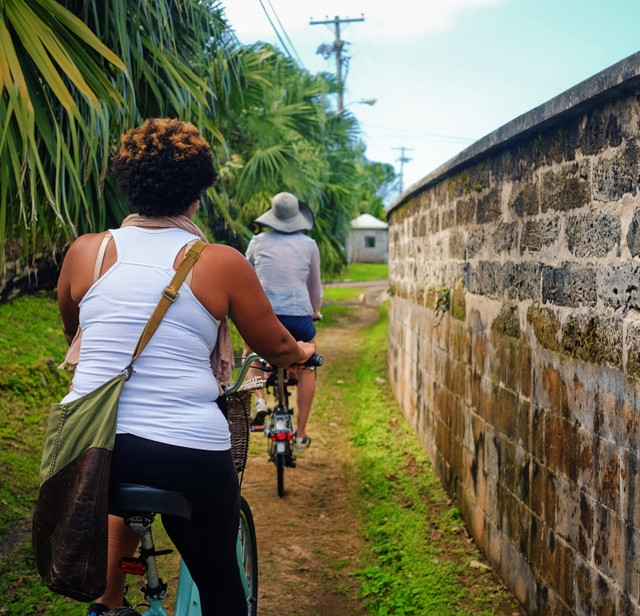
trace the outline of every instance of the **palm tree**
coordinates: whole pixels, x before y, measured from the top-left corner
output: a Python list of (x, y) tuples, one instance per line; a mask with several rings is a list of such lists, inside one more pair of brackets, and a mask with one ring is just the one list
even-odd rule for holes
[(122, 132), (148, 117), (170, 116), (194, 122), (213, 146), (221, 176), (219, 186), (207, 194), (218, 207), (207, 209), (203, 218), (216, 238), (231, 241), (241, 250), (251, 233), (252, 221), (267, 208), (274, 193), (287, 189), (309, 203), (317, 217), (315, 236), (319, 243), (325, 271), (336, 271), (344, 262), (343, 244), (349, 221), (362, 210), (363, 203), (375, 204), (376, 183), (358, 136), (358, 125), (350, 114), (338, 114), (327, 105), (327, 95), (337, 91), (336, 79), (326, 74), (310, 75), (267, 44), (240, 47), (223, 19), (219, 2), (213, 0), (0, 0), (0, 267), (5, 263), (7, 251), (11, 257), (63, 244), (79, 234), (117, 224), (129, 211), (107, 176), (107, 168)]
[(26, 247), (37, 248), (42, 241), (50, 243), (58, 239), (60, 233), (75, 233), (83, 216), (91, 220), (93, 213), (83, 189), (88, 176), (104, 177), (107, 162), (104, 137), (109, 133), (111, 116), (126, 112), (125, 96), (110, 79), (105, 67), (126, 77), (124, 64), (79, 18), (54, 0), (0, 0), (0, 264), (4, 261), (7, 238), (19, 241)]
[(177, 0), (107, 0), (97, 3), (90, 0), (0, 0), (0, 264), (4, 263), (7, 241), (12, 245), (11, 255), (21, 252), (32, 254), (43, 246), (67, 241), (80, 233), (117, 223), (127, 212), (126, 204), (106, 179), (107, 165), (122, 132), (148, 116), (170, 116), (190, 120), (199, 126), (210, 140), (222, 139), (213, 119), (217, 96), (208, 75), (208, 51), (228, 28), (219, 15), (218, 3)]
[(255, 218), (269, 207), (271, 196), (283, 190), (291, 192), (310, 205), (316, 215), (316, 227), (313, 234), (319, 244), (324, 272), (331, 273), (339, 270), (344, 262), (344, 244), (350, 220), (356, 216), (366, 189), (360, 178), (363, 166), (367, 164), (358, 140), (358, 126), (352, 115), (333, 112), (327, 102), (328, 95), (337, 91), (337, 82), (328, 74), (310, 75), (274, 49), (263, 43), (238, 50), (238, 65), (242, 78), (237, 84), (240, 92), (234, 94), (234, 86), (230, 91), (230, 101), (242, 100), (242, 104), (230, 105), (219, 125), (225, 137), (225, 148), (219, 150), (222, 183), (227, 199), (228, 220), (246, 239)]

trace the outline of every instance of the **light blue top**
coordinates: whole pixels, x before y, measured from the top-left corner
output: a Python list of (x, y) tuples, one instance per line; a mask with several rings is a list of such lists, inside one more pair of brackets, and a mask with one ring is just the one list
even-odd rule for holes
[(288, 316), (310, 316), (319, 311), (322, 304), (322, 291), (319, 250), (315, 241), (302, 232), (290, 233), (282, 233), (275, 231), (269, 231), (253, 236), (247, 248), (246, 257), (254, 268), (276, 315)]

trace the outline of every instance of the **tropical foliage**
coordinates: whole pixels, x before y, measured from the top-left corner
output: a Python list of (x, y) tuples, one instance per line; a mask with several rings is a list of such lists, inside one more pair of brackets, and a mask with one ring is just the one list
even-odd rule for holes
[(316, 235), (326, 271), (337, 271), (345, 260), (342, 247), (349, 220), (364, 211), (382, 215), (381, 191), (394, 177), (392, 166), (367, 162), (354, 117), (333, 111), (328, 101), (338, 88), (334, 78), (326, 74), (310, 75), (277, 50), (263, 44), (241, 47), (228, 28), (220, 2), (199, 0), (0, 0), (0, 264), (9, 256), (28, 255), (65, 244), (78, 234), (120, 223), (129, 209), (108, 178), (108, 165), (121, 133), (148, 117), (176, 117), (194, 122), (213, 146), (221, 174), (220, 184), (209, 192), (203, 220), (213, 237), (242, 249), (252, 230), (252, 220), (267, 208), (272, 195), (284, 189), (295, 193), (316, 212)]

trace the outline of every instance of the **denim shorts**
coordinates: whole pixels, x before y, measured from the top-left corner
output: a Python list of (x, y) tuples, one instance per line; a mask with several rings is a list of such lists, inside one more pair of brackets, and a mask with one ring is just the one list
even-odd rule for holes
[(277, 317), (284, 326), (292, 335), (297, 341), (309, 342), (316, 336), (316, 329), (311, 316), (297, 316), (277, 315)]

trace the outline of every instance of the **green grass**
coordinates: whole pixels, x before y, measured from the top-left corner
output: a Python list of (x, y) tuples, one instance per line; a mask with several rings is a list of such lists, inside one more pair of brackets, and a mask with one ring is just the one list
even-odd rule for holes
[[(496, 578), (470, 567), (471, 560), (482, 560), (482, 555), (463, 538), (464, 526), (457, 507), (450, 501), (417, 438), (395, 401), (388, 380), (386, 361), (387, 307), (381, 307), (378, 323), (361, 331), (356, 344), (340, 363), (325, 363), (323, 382), (336, 385), (318, 392), (317, 414), (323, 413), (322, 406), (340, 408), (349, 441), (349, 461), (344, 476), (350, 477), (361, 518), (361, 531), (366, 541), (366, 548), (361, 567), (353, 573), (361, 582), (361, 592), (371, 613), (381, 616), (436, 614), (440, 616), (467, 614), (481, 615), (500, 614), (499, 606), (509, 599)], [(328, 317), (338, 307), (327, 307)]]
[(2, 365), (0, 379), (0, 540), (7, 529), (22, 521), (33, 506), (36, 497), (39, 464), (49, 406), (68, 391), (71, 374), (58, 371), (56, 365), (62, 361), (67, 345), (60, 329), (60, 320), (56, 303), (50, 294), (42, 293), (32, 296), (25, 296), (0, 306), (0, 320), (11, 325), (0, 332)]
[(6, 366), (17, 365), (30, 366), (37, 362), (53, 357), (59, 363), (63, 360), (67, 345), (61, 330), (61, 322), (57, 305), (51, 293), (41, 292), (34, 295), (25, 295), (7, 303), (0, 305), (0, 321), (6, 325), (0, 331), (0, 364), (6, 372)]
[(360, 295), (363, 291), (363, 289), (351, 287), (330, 287), (324, 289), (323, 294), (324, 302), (357, 302)]
[[(38, 491), (38, 472), (49, 407), (51, 403), (60, 399), (69, 388), (71, 374), (57, 370), (56, 366), (63, 360), (67, 345), (61, 330), (61, 324), (56, 301), (50, 293), (40, 293), (30, 296), (23, 296), (0, 306), (0, 320), (9, 325), (0, 332), (0, 541), (11, 532), (21, 531), (29, 533), (29, 521)], [(53, 616), (84, 615), (83, 607), (51, 594), (41, 583), (36, 575), (30, 545), (11, 554), (0, 568), (0, 605), (11, 605), (11, 616), (30, 616), (41, 613), (44, 603), (47, 613)]]
[(354, 282), (384, 279), (388, 277), (388, 264), (366, 263), (352, 263), (345, 267), (344, 271), (339, 275), (329, 281), (354, 281)]

